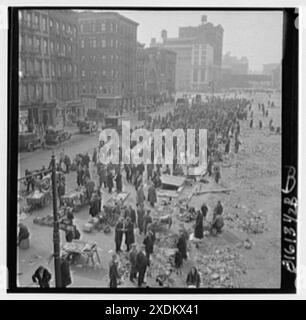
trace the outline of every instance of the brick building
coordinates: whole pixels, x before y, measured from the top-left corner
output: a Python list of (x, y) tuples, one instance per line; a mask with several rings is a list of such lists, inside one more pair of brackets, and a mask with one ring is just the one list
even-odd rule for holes
[(71, 11), (61, 10), (19, 10), (19, 106), (20, 114), (26, 125), (19, 127), (25, 131), (48, 126), (65, 125), (69, 122), (75, 122), (77, 118), (82, 117), (83, 110), (83, 106), (79, 98), (79, 84), (77, 26), (77, 22), (75, 14)]
[(137, 52), (137, 95), (139, 96), (139, 100), (143, 103), (147, 102), (168, 101), (175, 97), (175, 79), (176, 57), (176, 53), (173, 51), (156, 47), (146, 48), (142, 45), (139, 45)]
[(223, 72), (225, 72), (233, 74), (248, 74), (249, 64), (247, 57), (243, 57), (239, 58), (236, 57), (231, 55), (229, 51), (223, 56), (222, 67)]
[(179, 38), (167, 38), (167, 30), (162, 30), (161, 35), (162, 39), (162, 43), (157, 43), (155, 39), (152, 39), (151, 43), (151, 47), (162, 47), (173, 51), (177, 53), (176, 66), (176, 91), (206, 91), (212, 82), (217, 86), (221, 76), (223, 37), (223, 29), (221, 25), (215, 26), (211, 23), (207, 22), (206, 16), (202, 16), (201, 25), (194, 27), (179, 27)]
[(136, 98), (136, 61), (137, 39), (137, 23), (115, 12), (91, 12), (87, 11), (78, 13), (79, 38), (80, 60), (80, 68), (81, 94), (88, 99), (89, 96), (96, 98), (96, 102), (97, 108), (103, 112), (113, 111), (116, 109), (127, 109), (134, 105)]

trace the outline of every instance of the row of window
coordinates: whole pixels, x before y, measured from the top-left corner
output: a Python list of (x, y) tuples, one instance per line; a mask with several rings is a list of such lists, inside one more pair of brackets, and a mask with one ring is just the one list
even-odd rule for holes
[(89, 62), (93, 64), (98, 63), (102, 63), (115, 64), (120, 62), (120, 58), (119, 56), (115, 54), (107, 55), (103, 54), (105, 55), (95, 56), (96, 55), (90, 56), (81, 56), (81, 63), (84, 64), (87, 62)]
[(40, 38), (40, 37), (21, 34), (19, 37), (19, 47), (20, 51), (25, 51), (39, 53), (45, 55), (53, 54), (57, 54), (61, 56), (66, 56), (76, 58), (77, 56), (77, 49), (76, 45), (68, 44), (64, 42), (49, 40), (45, 38)]
[(115, 86), (106, 86), (106, 85), (101, 83), (99, 84), (93, 84), (90, 82), (86, 83), (85, 82), (82, 86), (82, 93), (86, 93), (103, 94), (120, 94), (119, 85)]
[(28, 84), (22, 83), (19, 87), (19, 98), (20, 102), (33, 101), (37, 101), (37, 102), (45, 100), (51, 100), (55, 98), (65, 100), (75, 100), (79, 99), (79, 88), (78, 84), (52, 84), (48, 83), (44, 84)]
[(124, 46), (123, 42), (116, 39), (109, 39), (107, 40), (103, 38), (87, 38), (85, 39), (81, 39), (80, 42), (80, 47), (83, 48), (107, 48), (107, 47), (125, 50), (129, 50), (130, 47), (128, 46)]
[(48, 17), (39, 13), (35, 11), (23, 10), (19, 10), (19, 21), (24, 25), (30, 28), (34, 28), (35, 29), (40, 30), (45, 33), (49, 32), (48, 31), (48, 24), (51, 32), (52, 31), (53, 31), (57, 33), (62, 33), (76, 37), (77, 33), (77, 27), (68, 23), (62, 22), (60, 22), (53, 18), (49, 18), (49, 24), (48, 21)]
[(25, 59), (21, 58), (19, 62), (19, 70), (22, 76), (33, 76), (31, 75), (39, 76), (43, 76), (47, 78), (51, 77), (57, 77), (68, 76), (72, 78), (78, 78), (78, 65), (71, 63), (57, 63), (51, 62), (44, 60), (31, 58)]
[(107, 32), (118, 33), (122, 35), (123, 35), (127, 38), (129, 37), (134, 38), (132, 37), (136, 38), (136, 28), (135, 28), (125, 25), (124, 26), (115, 22), (109, 21), (99, 20), (101, 21), (91, 22), (85, 22), (80, 24), (80, 32), (83, 33), (105, 32)]
[(98, 70), (93, 71), (89, 71), (81, 70), (81, 77), (83, 78), (87, 77), (86, 76), (91, 78), (104, 77), (111, 77), (114, 79), (115, 79), (119, 76), (119, 72), (113, 69), (109, 70), (102, 69), (101, 71), (96, 71)]

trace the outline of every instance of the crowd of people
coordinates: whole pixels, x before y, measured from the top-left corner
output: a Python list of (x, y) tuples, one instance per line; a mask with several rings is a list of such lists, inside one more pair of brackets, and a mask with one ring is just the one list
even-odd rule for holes
[[(114, 252), (109, 267), (109, 285), (113, 288), (119, 286), (121, 277), (118, 258), (122, 252), (122, 244), (124, 239), (130, 262), (130, 282), (137, 280), (137, 286), (142, 287), (145, 283), (146, 270), (150, 265), (156, 239), (155, 225), (151, 213), (157, 200), (156, 189), (160, 187), (162, 174), (171, 174), (170, 165), (150, 164), (102, 164), (99, 159), (100, 146), (94, 148), (92, 156), (87, 153), (77, 155), (73, 161), (63, 151), (57, 163), (57, 170), (67, 174), (76, 169), (76, 183), (78, 187), (85, 187), (89, 206), (89, 215), (96, 218), (103, 210), (107, 214), (116, 215), (118, 219), (114, 229)], [(221, 178), (220, 166), (216, 163), (222, 161), (222, 156), (229, 154), (233, 142), (235, 154), (239, 152), (240, 140), (240, 121), (247, 120), (249, 110), (250, 116), (250, 127), (253, 128), (253, 120), (252, 101), (242, 98), (211, 97), (199, 103), (195, 103), (187, 109), (176, 108), (173, 113), (147, 119), (144, 125), (148, 130), (161, 129), (182, 129), (186, 130), (191, 128), (196, 130), (204, 128), (208, 130), (207, 146), (208, 164), (206, 173), (209, 177), (213, 175), (217, 184)], [(125, 179), (126, 183), (134, 186), (136, 194), (135, 202), (127, 206), (117, 203), (111, 212), (106, 212), (107, 208), (103, 205), (101, 189), (105, 189), (111, 194), (115, 188), (117, 193), (121, 193), (123, 189), (123, 179), (122, 172), (125, 172)], [(175, 255), (175, 267), (180, 274), (183, 261), (188, 259), (187, 244), (189, 235), (184, 227), (180, 226)], [(215, 235), (221, 232), (224, 225), (222, 204), (219, 200), (213, 211), (213, 217), (209, 224), (208, 232)], [(196, 220), (194, 230), (194, 237), (200, 239), (204, 236), (204, 224), (209, 210), (205, 203), (199, 209), (191, 208), (196, 213)], [(196, 267), (192, 267), (187, 276), (186, 286), (199, 287), (201, 282), (200, 275)], [(46, 287), (51, 277), (42, 267), (33, 276), (33, 280)], [(172, 173), (174, 175), (182, 174), (182, 168), (178, 164), (176, 156), (177, 143), (174, 139), (174, 155)], [(27, 170), (26, 175), (27, 191), (34, 190), (35, 184), (31, 177), (31, 173)], [(80, 238), (80, 234), (76, 235), (75, 227), (69, 229), (65, 239), (69, 242), (76, 238)], [(58, 185), (58, 193), (60, 197), (65, 194), (65, 179), (61, 179)], [(268, 111), (263, 104), (257, 106), (264, 116), (268, 118)], [(95, 182), (90, 171), (90, 163), (95, 168), (98, 178)], [(135, 230), (143, 237), (141, 243), (136, 243)], [(148, 187), (146, 196), (144, 190), (145, 181)], [(196, 151), (199, 141), (196, 135)], [(260, 119), (259, 128), (263, 126)], [(271, 120), (268, 127), (272, 127)]]

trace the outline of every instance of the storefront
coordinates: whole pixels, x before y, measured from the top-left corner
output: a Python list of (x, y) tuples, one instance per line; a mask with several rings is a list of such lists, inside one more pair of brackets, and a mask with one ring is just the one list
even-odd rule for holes
[(64, 118), (64, 126), (67, 126), (76, 124), (78, 120), (80, 120), (84, 119), (86, 115), (85, 112), (85, 108), (84, 103), (83, 103), (80, 101), (68, 101), (66, 103), (64, 111), (65, 111)]
[(43, 130), (43, 129), (54, 125), (56, 114), (56, 103), (44, 103), (40, 105), (21, 105), (19, 108), (19, 132), (31, 132), (39, 130)]

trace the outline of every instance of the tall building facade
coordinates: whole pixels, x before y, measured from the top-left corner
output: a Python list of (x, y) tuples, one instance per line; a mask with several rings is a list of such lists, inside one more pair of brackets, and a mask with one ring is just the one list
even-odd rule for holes
[(177, 53), (176, 68), (176, 87), (177, 91), (188, 91), (192, 90), (197, 91), (207, 91), (213, 81), (216, 86), (221, 76), (223, 39), (223, 29), (221, 25), (215, 26), (211, 23), (207, 22), (206, 16), (203, 16), (201, 25), (194, 27), (179, 27), (179, 38), (167, 38), (167, 30), (162, 30), (161, 35), (162, 39), (162, 43), (156, 43), (156, 39), (152, 39), (151, 43), (151, 47), (164, 47)]
[(25, 131), (32, 131), (38, 128), (45, 128), (48, 126), (65, 125), (69, 122), (73, 122), (83, 116), (83, 105), (80, 100), (79, 95), (79, 71), (78, 66), (79, 62), (78, 53), (78, 34), (77, 20), (75, 15), (72, 11), (60, 10), (19, 10), (19, 109), (25, 125), (19, 128)]
[(137, 40), (137, 23), (115, 12), (80, 12), (78, 16), (79, 36), (81, 84), (81, 92), (82, 96), (96, 98), (97, 104), (97, 108), (104, 112), (111, 109), (118, 108), (126, 109), (131, 107), (135, 104), (136, 98), (136, 62)]
[(154, 103), (157, 101), (169, 101), (174, 98), (176, 89), (175, 86), (176, 58), (176, 53), (170, 50), (156, 47), (144, 48), (144, 46), (138, 46), (137, 63), (137, 93), (143, 103), (148, 102)]

